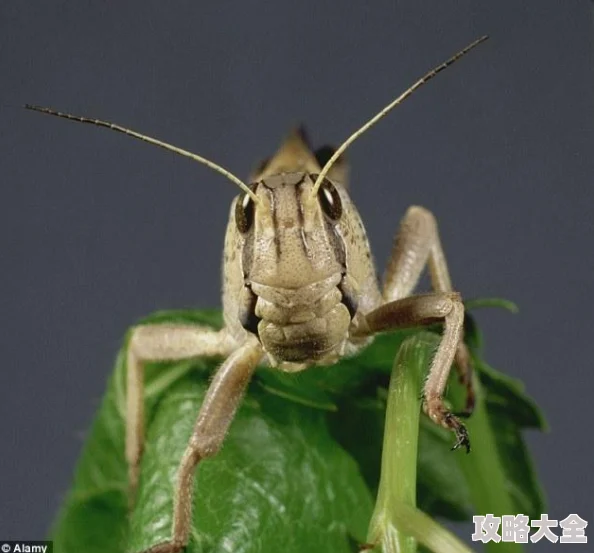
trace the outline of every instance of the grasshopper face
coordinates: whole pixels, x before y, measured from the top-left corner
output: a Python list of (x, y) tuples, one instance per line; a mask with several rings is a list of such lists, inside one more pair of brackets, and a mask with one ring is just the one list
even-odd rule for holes
[[(284, 363), (287, 370), (304, 369), (308, 362), (329, 362), (344, 354), (350, 326), (357, 312), (361, 293), (360, 279), (356, 279), (356, 273), (369, 273), (369, 246), (359, 217), (343, 186), (326, 179), (314, 197), (311, 192), (317, 175), (302, 171), (267, 176), (250, 187), (260, 202), (255, 202), (246, 194), (236, 198), (232, 206), (228, 230), (237, 255), (226, 256), (224, 267), (225, 285), (239, 291), (236, 305), (225, 304), (225, 314), (235, 318), (246, 331), (257, 335), (273, 364)], [(362, 247), (349, 249), (354, 234), (360, 236)], [(241, 289), (227, 276), (241, 274)], [(352, 272), (353, 265), (360, 269)], [(303, 363), (297, 368), (294, 363)]]

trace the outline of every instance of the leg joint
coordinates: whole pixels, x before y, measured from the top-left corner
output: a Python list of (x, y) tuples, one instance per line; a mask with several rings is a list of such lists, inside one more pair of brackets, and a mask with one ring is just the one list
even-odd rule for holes
[(217, 454), (222, 445), (222, 440), (217, 436), (208, 436), (201, 433), (197, 433), (191, 437), (189, 445), (189, 450), (191, 450), (191, 455), (195, 458), (195, 462), (211, 457)]

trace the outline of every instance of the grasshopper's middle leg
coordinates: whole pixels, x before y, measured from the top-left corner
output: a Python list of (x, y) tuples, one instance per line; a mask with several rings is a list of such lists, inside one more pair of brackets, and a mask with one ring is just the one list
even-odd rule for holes
[[(421, 206), (411, 206), (406, 212), (395, 240), (391, 256), (386, 271), (383, 294), (385, 301), (399, 300), (409, 296), (416, 286), (424, 268), (428, 266), (433, 289), (438, 292), (452, 292), (453, 289), (435, 218), (431, 212)], [(455, 359), (461, 382), (466, 386), (466, 404), (463, 414), (470, 415), (474, 409), (475, 397), (472, 381), (473, 376), (469, 352), (464, 342), (461, 338), (457, 345)], [(443, 369), (449, 371), (449, 367)]]
[(126, 432), (126, 456), (129, 474), (129, 502), (132, 507), (135, 498), (139, 474), (139, 467), (144, 441), (144, 398), (143, 363), (151, 361), (171, 361), (204, 356), (228, 355), (232, 347), (231, 341), (224, 330), (218, 332), (206, 327), (169, 324), (138, 326), (134, 328), (128, 345), (127, 356)]

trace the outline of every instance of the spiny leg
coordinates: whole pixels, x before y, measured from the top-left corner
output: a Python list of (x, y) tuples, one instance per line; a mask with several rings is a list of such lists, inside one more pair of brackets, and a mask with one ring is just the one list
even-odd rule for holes
[(435, 423), (455, 432), (456, 442), (453, 449), (463, 446), (470, 452), (470, 446), (467, 432), (464, 426), (446, 407), (443, 402), (443, 395), (452, 363), (462, 335), (464, 316), (464, 309), (459, 294), (452, 292), (440, 292), (424, 295), (412, 296), (387, 303), (366, 315), (367, 327), (366, 332), (370, 334), (394, 329), (433, 324), (444, 320), (444, 329), (440, 344), (433, 358), (428, 376), (425, 382), (423, 407), (425, 412)]
[[(418, 282), (424, 267), (428, 265), (432, 286), (437, 292), (449, 292), (453, 291), (452, 285), (444, 253), (441, 244), (435, 218), (429, 210), (419, 206), (411, 206), (406, 212), (397, 235), (386, 271), (383, 294), (385, 301), (393, 301), (407, 297), (412, 293)], [(466, 388), (466, 404), (462, 415), (467, 416), (471, 414), (475, 403), (475, 397), (472, 378), (472, 369), (469, 352), (464, 342), (461, 338), (457, 347), (455, 359), (460, 381)]]
[(126, 456), (129, 474), (129, 504), (133, 506), (138, 485), (139, 468), (144, 442), (144, 376), (143, 363), (151, 361), (171, 361), (204, 356), (228, 355), (232, 345), (225, 330), (218, 332), (206, 327), (168, 324), (139, 326), (134, 328), (128, 344), (127, 360), (126, 431)]
[(172, 534), (171, 540), (161, 543), (150, 548), (142, 553), (177, 553), (187, 544), (192, 521), (192, 502), (195, 472), (197, 464), (202, 460), (214, 455), (219, 451), (227, 431), (238, 407), (244, 392), (263, 353), (261, 345), (255, 336), (250, 336), (245, 344), (231, 354), (218, 370), (208, 389), (200, 410), (193, 432), (178, 469), (174, 503)]

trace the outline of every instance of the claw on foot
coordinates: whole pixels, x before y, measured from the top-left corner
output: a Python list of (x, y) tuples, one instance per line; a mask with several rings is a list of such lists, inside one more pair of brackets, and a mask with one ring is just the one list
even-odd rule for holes
[(468, 432), (464, 424), (452, 413), (445, 407), (441, 398), (433, 398), (424, 401), (424, 411), (431, 419), (435, 423), (445, 428), (454, 432), (457, 440), (451, 450), (455, 450), (463, 446), (469, 454), (471, 450)]
[(454, 431), (456, 437), (456, 441), (454, 445), (451, 449), (453, 451), (461, 447), (466, 447), (466, 454), (470, 453), (471, 449), (469, 437), (468, 432), (464, 424), (459, 421), (453, 414), (447, 412), (446, 417), (446, 424), (448, 424), (450, 429)]

